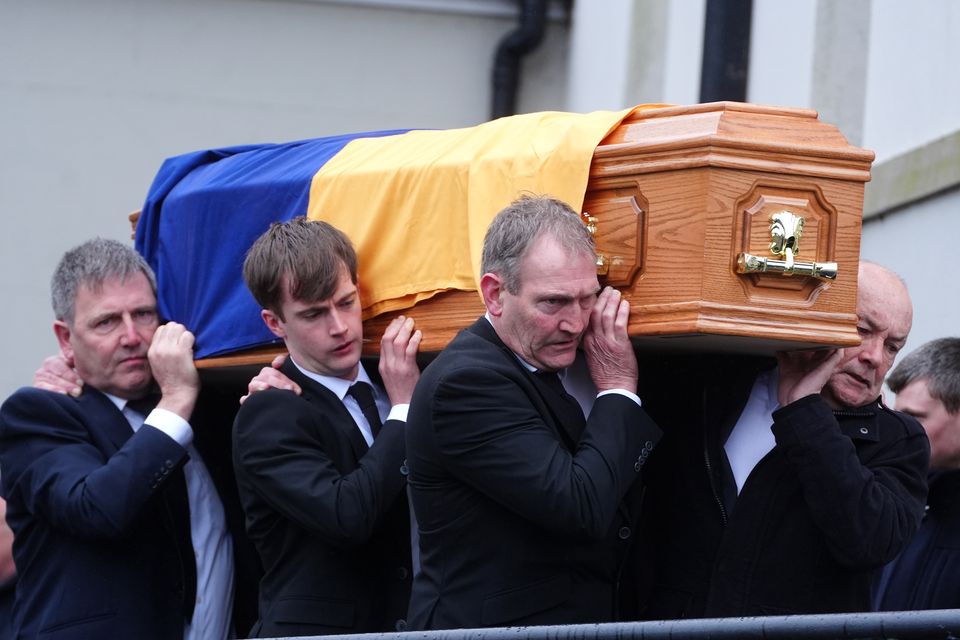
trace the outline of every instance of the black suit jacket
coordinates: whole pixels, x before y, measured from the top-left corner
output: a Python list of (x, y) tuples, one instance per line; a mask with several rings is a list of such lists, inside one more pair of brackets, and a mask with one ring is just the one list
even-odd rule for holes
[(907, 543), (920, 521), (926, 489), (925, 473), (929, 449), (924, 431), (915, 419), (884, 407), (879, 401), (834, 412), (819, 395), (809, 395), (773, 412), (772, 429), (777, 444), (754, 467), (738, 495), (723, 445), (747, 403), (757, 372), (774, 363), (770, 360), (738, 357), (696, 358), (689, 361), (678, 357), (658, 375), (659, 391), (649, 390), (649, 409), (668, 433), (649, 462), (643, 522), (645, 529), (635, 568), (642, 588), (638, 597), (639, 617), (651, 619), (827, 613), (870, 610), (869, 587), (872, 576)]
[(410, 586), (410, 537), (404, 477), (401, 472), (404, 455), (404, 423), (388, 420), (370, 449), (343, 403), (325, 387), (303, 375), (289, 359), (280, 370), (302, 387), (302, 396), (273, 388), (250, 396), (238, 413), (234, 427), (234, 464), (249, 535), (258, 550), (265, 573), (260, 585), (259, 620), (252, 633), (263, 636), (311, 635), (395, 630), (404, 617)]
[(146, 425), (134, 434), (124, 416), (106, 396), (88, 387), (78, 399), (27, 387), (11, 396), (0, 409), (0, 464), (8, 521), (15, 534), (14, 553), (19, 575), (14, 625), (22, 637), (78, 638), (117, 637), (170, 639), (182, 636), (186, 616), (194, 599), (195, 580), (189, 537), (189, 519), (182, 466), (187, 460), (186, 450), (160, 431)]
[(415, 577), (408, 622), (415, 629), (599, 622), (614, 619), (618, 571), (632, 537), (632, 513), (621, 500), (632, 486), (661, 432), (634, 401), (616, 393), (598, 398), (581, 435), (574, 430), (563, 402), (526, 370), (483, 318), (457, 336), (425, 371), (416, 388), (406, 429), (411, 493), (420, 533), (421, 572)]

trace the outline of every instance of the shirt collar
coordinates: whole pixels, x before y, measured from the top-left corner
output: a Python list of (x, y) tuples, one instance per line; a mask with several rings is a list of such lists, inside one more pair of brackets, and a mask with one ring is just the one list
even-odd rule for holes
[(348, 380), (336, 377), (323, 375), (307, 370), (296, 362), (291, 355), (290, 360), (303, 375), (317, 382), (329, 390), (342, 401), (346, 395), (350, 386), (357, 382), (365, 382), (375, 388), (370, 377), (365, 370), (362, 362), (358, 363), (358, 376), (353, 380)]
[(101, 392), (122, 412), (126, 406), (129, 400), (104, 392)]

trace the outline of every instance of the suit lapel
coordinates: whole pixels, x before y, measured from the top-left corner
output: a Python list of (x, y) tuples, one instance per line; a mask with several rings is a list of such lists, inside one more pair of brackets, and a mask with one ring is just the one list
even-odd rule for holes
[[(164, 506), (162, 519), (171, 539), (175, 542), (184, 584), (184, 591), (182, 603), (185, 620), (191, 620), (196, 590), (196, 569), (194, 552), (192, 543), (189, 504), (185, 479), (183, 469), (177, 469), (168, 479), (159, 494)], [(97, 390), (85, 387), (84, 391), (78, 401), (102, 435), (118, 450), (133, 436), (133, 430), (126, 417), (108, 397)], [(111, 455), (115, 452), (107, 452)]]
[(318, 382), (304, 375), (288, 357), (280, 369), (287, 376), (301, 387), (304, 399), (318, 408), (331, 418), (327, 423), (346, 437), (356, 460), (359, 461), (367, 452), (369, 448), (359, 428), (341, 400), (334, 393)]
[(561, 397), (542, 380), (528, 370), (517, 357), (502, 341), (496, 333), (489, 321), (484, 318), (480, 318), (466, 330), (496, 345), (503, 353), (505, 358), (515, 366), (535, 392), (535, 403), (538, 411), (545, 421), (559, 436), (570, 451), (575, 451), (585, 424), (582, 413), (578, 408), (577, 414), (567, 416), (567, 400)]
[(120, 449), (133, 434), (132, 428), (124, 415), (108, 397), (97, 390), (85, 386), (82, 395), (77, 399), (86, 415), (91, 416), (91, 422), (107, 439), (116, 449)]

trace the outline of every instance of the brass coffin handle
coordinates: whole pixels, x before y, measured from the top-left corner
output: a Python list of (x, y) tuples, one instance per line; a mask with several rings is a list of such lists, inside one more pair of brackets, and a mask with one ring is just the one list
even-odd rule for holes
[(784, 276), (800, 275), (832, 280), (836, 278), (838, 271), (837, 262), (797, 262), (794, 257), (800, 253), (799, 241), (804, 227), (804, 218), (788, 211), (781, 211), (771, 215), (770, 233), (771, 237), (770, 251), (773, 257), (769, 258), (743, 252), (737, 256), (737, 273), (779, 273)]
[[(581, 212), (581, 218), (590, 234), (596, 242), (598, 227), (598, 219), (586, 212)], [(596, 262), (596, 272), (598, 276), (607, 276), (609, 272), (609, 259), (598, 251)]]

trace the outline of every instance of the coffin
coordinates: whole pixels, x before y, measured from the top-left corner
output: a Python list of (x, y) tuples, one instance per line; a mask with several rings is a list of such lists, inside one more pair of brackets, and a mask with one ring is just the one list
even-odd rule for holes
[[(869, 180), (873, 152), (850, 146), (837, 128), (820, 121), (815, 111), (726, 102), (635, 111), (601, 141), (593, 154), (582, 212), (597, 241), (600, 282), (619, 288), (632, 305), (629, 333), (645, 349), (721, 351), (766, 354), (785, 349), (857, 345), (855, 305), (864, 183)], [(377, 340), (391, 319), (402, 312), (415, 318), (424, 335), (421, 350), (438, 351), (484, 311), (478, 292), (449, 290), (417, 303), (413, 308), (382, 313), (364, 321), (368, 355), (376, 353)], [(200, 366), (215, 367), (266, 362), (283, 348), (279, 345), (269, 345), (201, 361)]]

